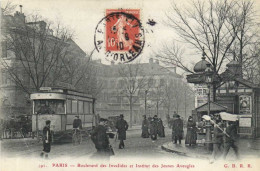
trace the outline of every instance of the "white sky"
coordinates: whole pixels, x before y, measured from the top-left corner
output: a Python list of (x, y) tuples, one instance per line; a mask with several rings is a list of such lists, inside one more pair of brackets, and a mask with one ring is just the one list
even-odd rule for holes
[[(149, 33), (146, 33), (145, 38), (146, 44), (141, 55), (137, 58), (146, 63), (150, 57), (154, 57), (153, 52), (160, 48), (162, 43), (171, 42), (176, 36), (173, 30), (164, 25), (163, 21), (165, 18), (165, 12), (168, 11), (172, 0), (8, 0), (18, 5), (23, 4), (23, 11), (26, 15), (34, 13), (38, 13), (46, 19), (55, 22), (59, 21), (65, 26), (71, 28), (75, 33), (75, 42), (87, 53), (94, 49), (94, 38), (95, 28), (98, 23), (105, 15), (105, 9), (112, 9), (123, 8), (134, 9), (136, 8), (141, 9), (141, 22), (143, 23), (144, 27)], [(188, 64), (191, 61), (196, 62), (200, 60), (201, 54), (195, 55), (188, 49), (185, 54), (185, 58)], [(102, 62), (105, 62), (103, 54), (95, 52), (93, 58), (96, 59), (102, 59)], [(190, 0), (175, 0), (180, 6), (190, 2)], [(152, 19), (158, 23), (153, 27), (147, 24), (148, 19)], [(260, 0), (255, 0), (256, 4), (255, 5), (256, 9), (260, 10)], [(19, 6), (17, 6), (17, 11), (20, 11)], [(152, 28), (153, 33), (150, 32)]]

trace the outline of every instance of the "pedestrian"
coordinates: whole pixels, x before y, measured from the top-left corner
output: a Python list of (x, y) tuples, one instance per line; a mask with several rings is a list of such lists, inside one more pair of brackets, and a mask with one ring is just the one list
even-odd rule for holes
[(172, 141), (174, 141), (174, 144), (177, 144), (177, 140), (178, 140), (180, 145), (181, 143), (181, 141), (183, 137), (183, 121), (181, 120), (179, 115), (177, 114), (178, 115), (174, 115), (172, 116), (176, 119), (173, 120), (172, 131)]
[(82, 122), (78, 115), (76, 115), (74, 120), (73, 123), (73, 129), (78, 129), (78, 130), (82, 129)]
[(239, 158), (238, 148), (237, 145), (236, 146), (238, 136), (237, 134), (237, 130), (235, 122), (230, 121), (229, 120), (228, 125), (225, 132), (223, 132), (227, 134), (230, 136), (225, 135), (224, 140), (224, 152), (223, 156), (225, 160), (226, 158), (226, 157), (229, 151), (229, 150), (231, 146), (234, 150), (235, 154), (238, 160)]
[(97, 156), (101, 158), (103, 157), (108, 158), (112, 155), (114, 155), (114, 152), (112, 147), (109, 142), (109, 138), (107, 132), (106, 124), (108, 120), (100, 117), (98, 126), (96, 126), (93, 130), (91, 134), (91, 139), (95, 145), (95, 147), (97, 150)]
[(128, 128), (128, 124), (124, 119), (124, 118), (123, 114), (120, 114), (120, 118), (119, 119), (116, 123), (116, 128), (118, 132), (118, 138), (120, 141), (119, 145), (119, 149), (121, 149), (125, 148), (124, 141), (125, 139), (126, 141), (126, 131)]
[(52, 121), (48, 120), (47, 119), (45, 127), (43, 129), (43, 134), (42, 138), (43, 142), (43, 150), (40, 155), (42, 157), (48, 158), (48, 153), (50, 152), (51, 148), (52, 134), (51, 136), (50, 126), (51, 122)]
[(196, 124), (193, 120), (192, 116), (189, 116), (187, 124), (187, 132), (185, 140), (185, 144), (188, 144), (189, 146), (197, 144), (196, 143), (197, 137), (196, 128)]
[(153, 141), (157, 139), (158, 129), (158, 120), (157, 115), (153, 115), (155, 116), (153, 117), (150, 123), (150, 130), (151, 138)]
[(224, 135), (223, 130), (222, 132), (223, 128), (223, 124), (220, 120), (216, 120), (216, 124), (214, 124), (214, 135), (212, 143), (213, 141), (213, 150), (211, 159), (210, 163), (213, 163), (214, 161), (220, 153), (221, 153), (224, 141), (223, 139)]
[(141, 137), (144, 138), (149, 138), (149, 130), (148, 132), (149, 123), (146, 117), (146, 115), (143, 115), (143, 119), (144, 118), (142, 122), (142, 132)]
[(165, 134), (163, 122), (161, 118), (159, 118), (158, 121), (158, 136), (161, 137), (165, 137)]

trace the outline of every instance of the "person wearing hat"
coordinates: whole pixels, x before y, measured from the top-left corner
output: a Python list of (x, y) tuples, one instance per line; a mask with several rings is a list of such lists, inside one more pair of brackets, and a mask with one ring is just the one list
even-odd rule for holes
[(126, 131), (128, 128), (128, 124), (124, 119), (124, 118), (123, 114), (120, 114), (120, 118), (119, 119), (116, 123), (116, 127), (118, 134), (118, 138), (120, 141), (119, 145), (119, 149), (123, 149), (125, 147), (124, 142), (125, 139), (126, 141)]
[(181, 143), (181, 141), (183, 137), (182, 138), (183, 132), (183, 121), (181, 120), (179, 115), (176, 115), (174, 121), (173, 119), (172, 132), (172, 139), (174, 142), (174, 144), (177, 144), (177, 139), (179, 142), (180, 145)]
[(158, 136), (161, 137), (165, 137), (165, 134), (163, 122), (161, 118), (158, 118)]
[(150, 129), (151, 138), (153, 141), (157, 139), (158, 129), (158, 120), (157, 115), (154, 115), (153, 119), (151, 120)]
[(193, 143), (195, 146), (197, 138), (196, 129), (196, 124), (193, 120), (192, 116), (189, 116), (187, 124), (187, 132), (185, 140), (185, 144), (188, 144), (190, 147)]
[(224, 142), (223, 137), (224, 139), (224, 134), (221, 129), (223, 129), (223, 123), (219, 120), (215, 120), (216, 124), (214, 124), (214, 131), (213, 142), (212, 140), (213, 144), (213, 150), (211, 158), (210, 163), (213, 163), (217, 157), (220, 153), (221, 151), (221, 147), (222, 147)]
[[(226, 158), (226, 157), (231, 147), (234, 151), (237, 159), (239, 159), (239, 155), (237, 143), (238, 136), (237, 131), (236, 123), (232, 121), (230, 121), (229, 120), (228, 125), (225, 131), (224, 132), (225, 136), (224, 137), (224, 152), (223, 156), (225, 160)], [(227, 136), (228, 135), (230, 136)]]
[(52, 138), (50, 128), (51, 121), (49, 120), (47, 120), (46, 123), (46, 125), (43, 130), (43, 139), (42, 137), (43, 143), (43, 151), (41, 153), (41, 157), (44, 157), (45, 155), (45, 158), (48, 158), (48, 153), (50, 152), (51, 148), (51, 144)]
[(142, 122), (142, 132), (141, 137), (144, 138), (149, 138), (149, 133), (148, 129), (149, 123), (146, 117), (146, 115), (143, 116), (144, 120)]
[(103, 118), (100, 118), (99, 121), (99, 125), (95, 127), (91, 134), (91, 139), (95, 145), (96, 150), (97, 148), (97, 153), (99, 157), (109, 157), (111, 155), (111, 151), (109, 141), (109, 137), (108, 139), (106, 124), (108, 120)]
[(73, 129), (79, 129), (77, 130), (82, 129), (82, 122), (80, 118), (78, 117), (80, 116), (75, 116), (75, 118), (73, 122)]

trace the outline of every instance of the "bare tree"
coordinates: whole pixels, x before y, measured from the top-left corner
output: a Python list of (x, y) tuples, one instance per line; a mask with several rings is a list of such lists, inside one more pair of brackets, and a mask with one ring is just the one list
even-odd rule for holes
[[(167, 114), (170, 115), (170, 112), (173, 108), (177, 113), (181, 110), (179, 109), (184, 109), (184, 113), (186, 118), (186, 113), (189, 106), (189, 104), (194, 104), (193, 100), (194, 98), (194, 94), (191, 89), (187, 83), (180, 80), (177, 81), (169, 80), (165, 86), (163, 86), (163, 91), (165, 92), (163, 98), (163, 103), (164, 105), (167, 109)], [(193, 108), (193, 106), (190, 107)]]
[[(204, 1), (200, 0), (192, 1), (190, 7), (179, 7), (173, 2), (171, 7), (170, 12), (166, 13), (167, 18), (166, 25), (174, 29), (180, 37), (182, 41), (189, 44), (197, 51), (201, 52), (205, 50), (205, 55), (208, 60), (212, 65), (214, 73), (218, 75), (223, 67), (221, 66), (227, 61), (230, 56), (230, 51), (234, 43), (239, 37), (242, 41), (243, 34), (241, 31), (242, 25), (249, 26), (246, 20), (241, 20), (234, 12), (235, 10), (240, 12), (242, 7), (244, 12), (242, 12), (240, 16), (246, 13), (249, 15), (252, 9), (252, 5), (251, 2), (243, 4), (239, 6), (237, 1), (233, 0), (215, 0), (217, 1), (209, 0)], [(180, 48), (174, 44), (173, 48), (165, 46), (163, 48), (159, 55), (159, 59), (166, 59), (168, 63), (172, 63), (188, 72), (192, 72), (182, 60), (182, 54)], [(213, 84), (214, 93), (216, 88)]]
[(144, 74), (143, 76), (143, 71), (141, 67), (141, 64), (124, 64), (126, 65), (121, 65), (118, 72), (123, 81), (123, 91), (124, 95), (128, 98), (129, 102), (130, 112), (130, 127), (132, 127), (133, 117), (133, 113), (132, 115), (133, 109), (133, 103), (135, 99), (134, 98), (135, 95), (146, 86), (148, 78)]
[(9, 15), (14, 12), (14, 11), (17, 6), (18, 5), (16, 5), (9, 1), (7, 1), (6, 4), (3, 5), (1, 9), (4, 16), (5, 15)]
[(184, 8), (180, 9), (175, 3), (172, 4), (172, 8), (173, 13), (166, 13), (168, 19), (166, 23), (167, 25), (176, 30), (180, 37), (186, 42), (190, 44), (199, 51), (203, 51), (204, 46), (205, 48), (206, 56), (209, 61), (212, 65), (215, 72), (218, 73), (225, 59), (230, 48), (236, 37), (238, 26), (235, 26), (231, 32), (231, 26), (227, 23), (232, 19), (230, 14), (236, 3), (233, 1), (223, 0), (225, 1), (216, 1), (210, 0), (205, 2), (205, 1), (198, 0), (191, 3), (192, 4), (190, 8)]
[[(40, 20), (40, 16), (32, 16), (31, 22), (25, 23), (25, 19), (19, 22), (8, 24), (4, 27), (3, 31), (4, 39), (4, 43), (9, 54), (1, 59), (1, 63), (4, 67), (5, 71), (9, 73), (14, 82), (26, 92), (29, 93), (33, 90), (39, 90), (39, 88), (48, 84), (53, 80), (55, 73), (59, 75), (62, 67), (61, 59), (67, 55), (69, 45), (66, 41), (72, 36), (66, 29), (61, 27), (59, 24), (54, 28), (49, 24), (45, 22)], [(23, 80), (26, 75), (29, 81), (26, 82)]]
[(260, 34), (259, 25), (259, 21), (258, 23), (259, 18), (256, 12), (253, 7), (254, 5), (253, 1), (247, 1), (241, 0), (243, 1), (237, 1), (236, 6), (232, 11), (232, 20), (230, 20), (230, 24), (234, 30), (238, 25), (238, 31), (236, 35), (236, 39), (233, 44), (230, 51), (233, 53), (233, 58), (239, 62), (243, 69), (243, 74), (245, 79), (247, 79), (252, 82), (258, 82), (253, 78), (257, 78), (254, 70), (256, 70), (260, 67), (254, 64), (257, 64), (257, 57), (256, 52), (258, 51), (259, 47), (259, 38)]

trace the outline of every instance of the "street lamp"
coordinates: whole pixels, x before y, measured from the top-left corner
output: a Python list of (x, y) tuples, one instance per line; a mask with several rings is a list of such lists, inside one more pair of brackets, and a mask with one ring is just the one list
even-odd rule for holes
[(148, 90), (145, 90), (145, 116), (147, 113), (147, 96)]
[[(206, 64), (207, 68), (205, 70), (205, 83), (207, 84), (208, 90), (208, 100), (207, 98), (208, 104), (208, 109), (207, 113), (209, 117), (210, 115), (210, 91), (211, 85), (213, 82), (213, 70), (211, 68), (211, 64), (207, 63), (209, 64)], [(206, 142), (205, 142), (207, 146), (207, 150), (210, 151), (211, 151), (212, 147), (212, 140), (211, 129), (211, 125), (210, 121), (206, 121), (206, 126), (205, 124), (206, 130)]]

